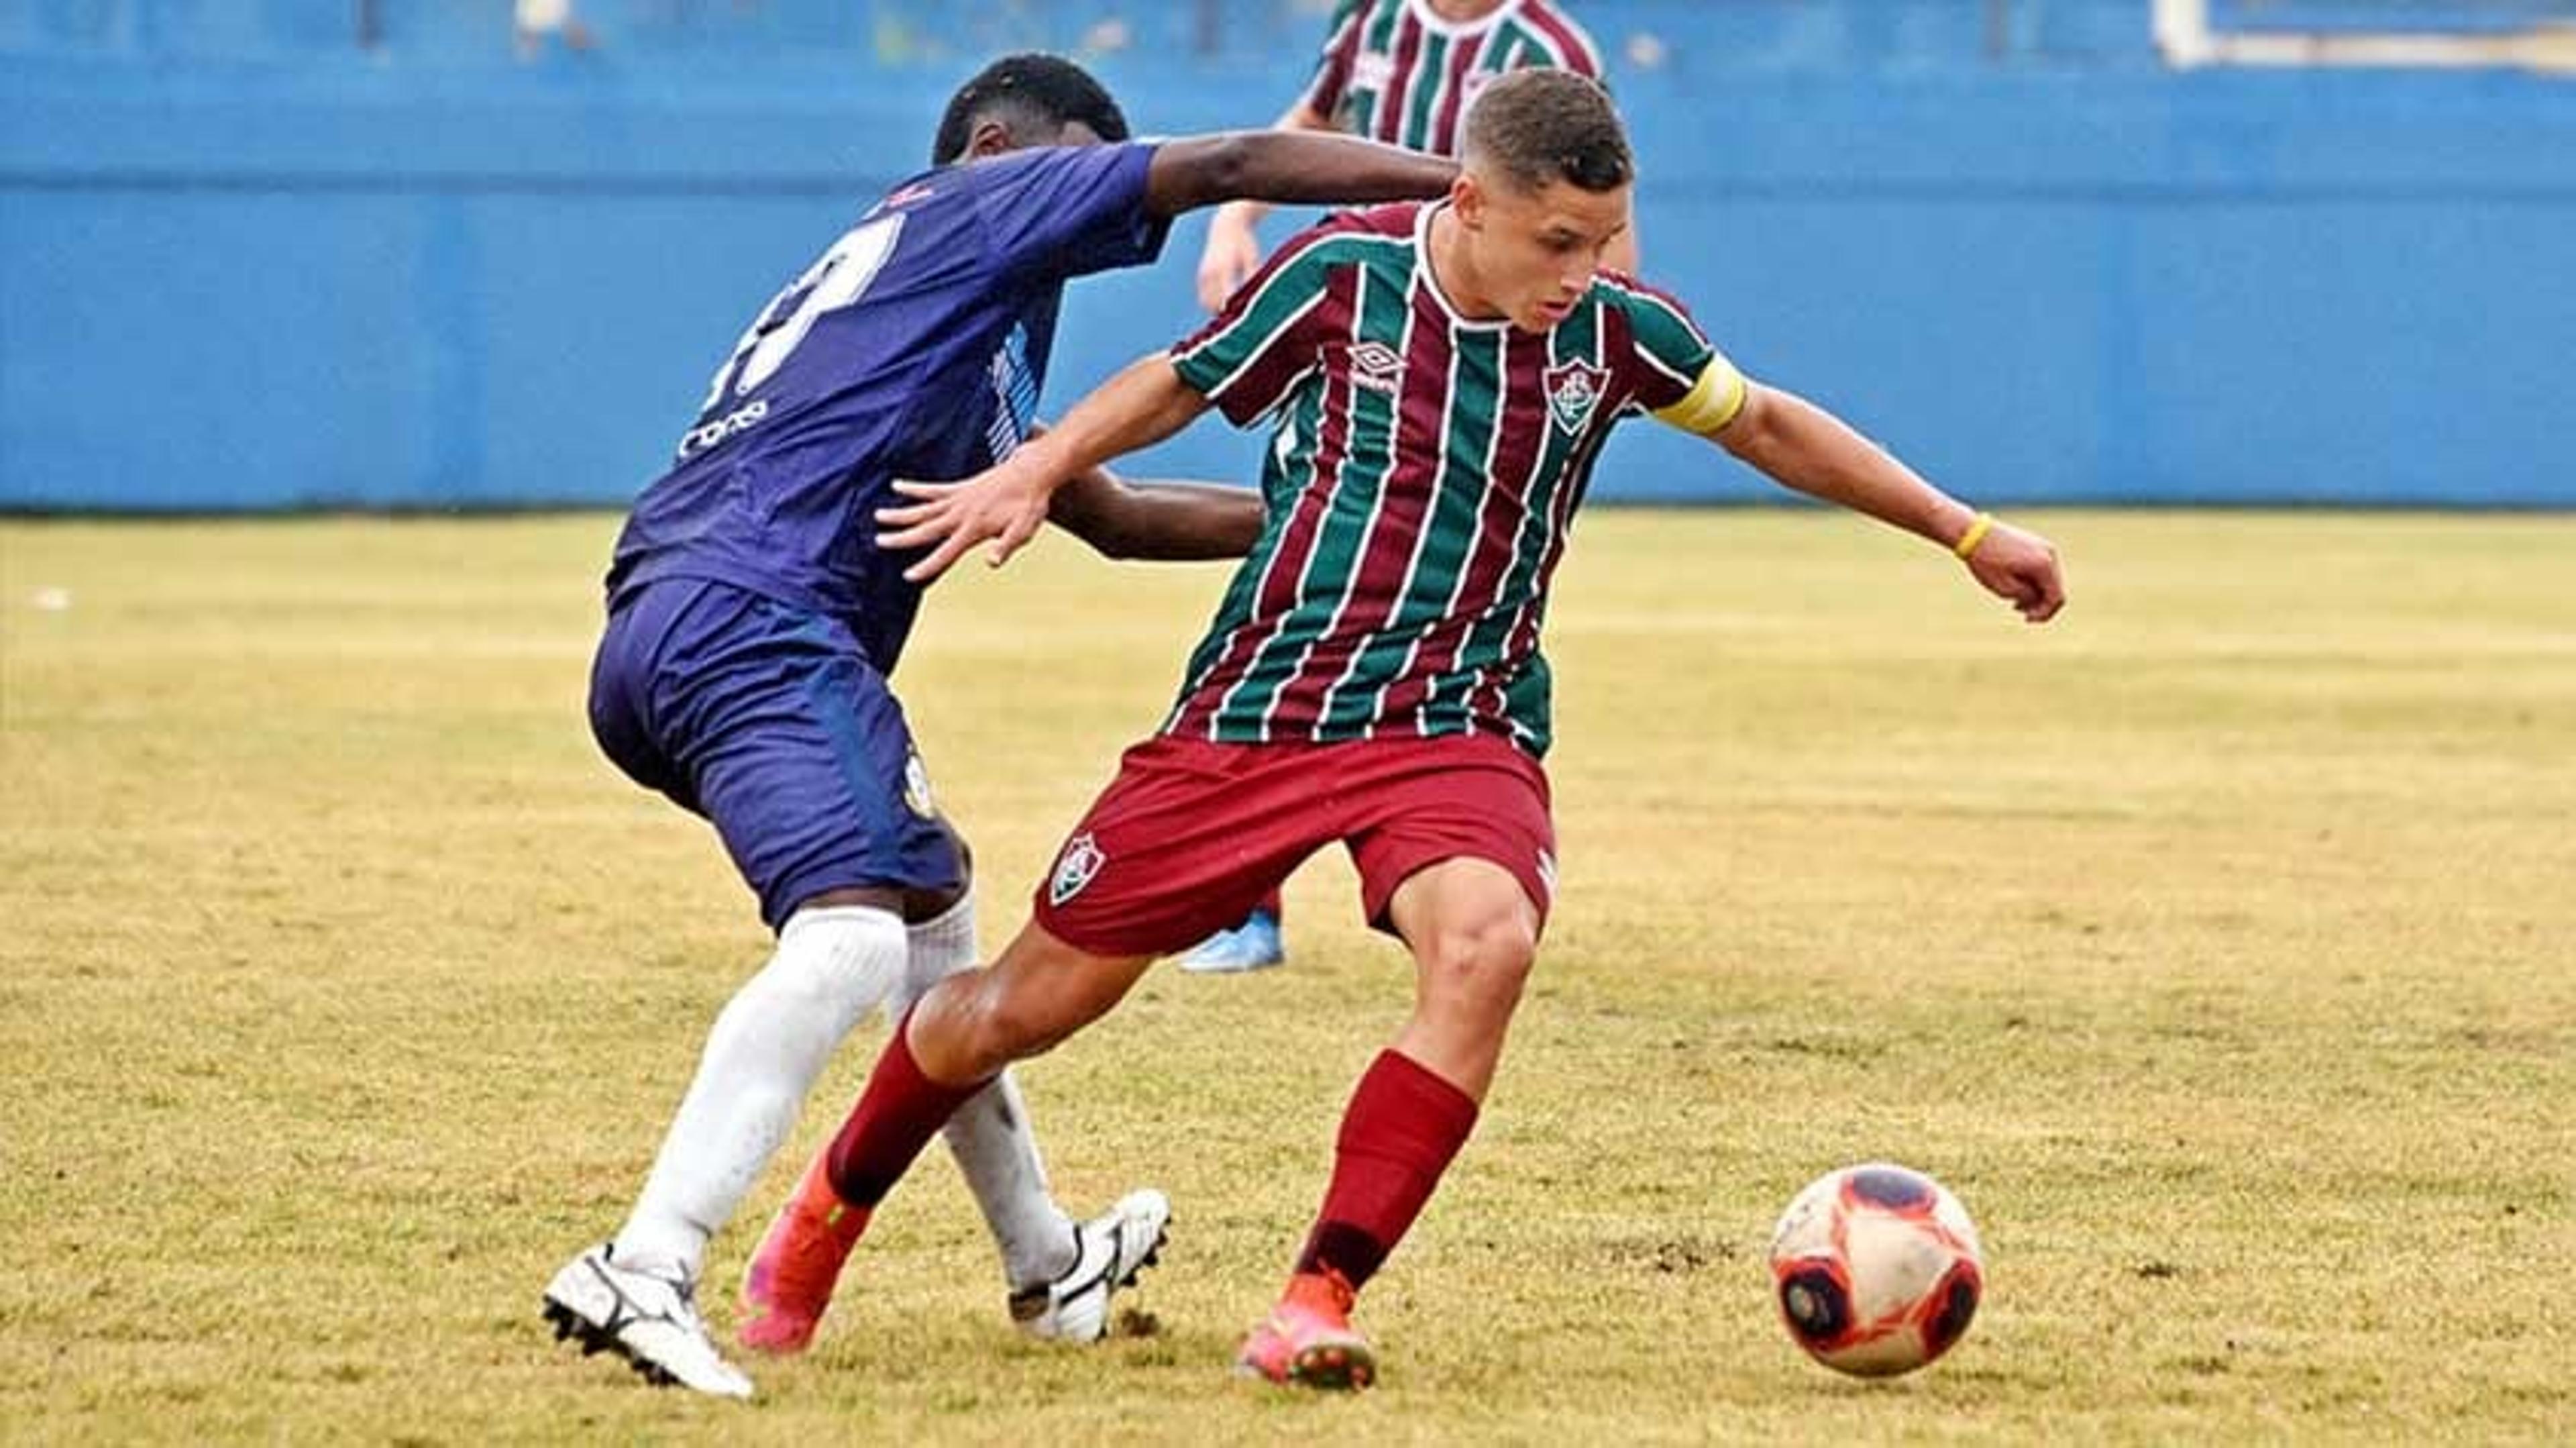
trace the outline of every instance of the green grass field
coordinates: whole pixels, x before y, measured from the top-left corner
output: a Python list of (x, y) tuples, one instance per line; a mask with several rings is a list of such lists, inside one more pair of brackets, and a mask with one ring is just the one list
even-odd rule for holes
[[(939, 1152), (892, 1201), (810, 1358), (755, 1366), (763, 1397), (749, 1409), (663, 1392), (554, 1344), (533, 1311), (553, 1267), (620, 1220), (715, 1009), (767, 946), (708, 831), (617, 778), (588, 743), (580, 703), (611, 519), (0, 525), (0, 1250), (0, 1439), (66, 1440), (1451, 1441), (2568, 1441), (2576, 1159), (2576, 518), (2073, 512), (2033, 516), (2068, 552), (2075, 603), (2057, 626), (2025, 628), (1933, 551), (1845, 518), (1786, 512), (1603, 512), (1584, 524), (1554, 619), (1564, 894), (1499, 1087), (1457, 1171), (1364, 1305), (1386, 1382), (1357, 1400), (1307, 1400), (1228, 1378), (1236, 1335), (1266, 1305), (1317, 1199), (1347, 1085), (1404, 1013), (1409, 972), (1356, 922), (1348, 865), (1322, 858), (1292, 884), (1293, 968), (1246, 980), (1156, 974), (1112, 1020), (1026, 1072), (1061, 1196), (1084, 1210), (1141, 1181), (1166, 1186), (1180, 1218), (1134, 1334), (1095, 1350), (1040, 1350), (1014, 1337), (974, 1211)], [(1125, 742), (1155, 721), (1222, 572), (1101, 565), (1057, 538), (1008, 571), (943, 587), (901, 679), (944, 801), (982, 851), (987, 945), (1018, 927), (1029, 887)], [(1775, 1323), (1761, 1261), (1773, 1215), (1816, 1172), (1877, 1156), (1933, 1171), (1977, 1214), (1989, 1250), (1990, 1299), (1961, 1349), (1915, 1378), (1863, 1385), (1810, 1365)], [(789, 1182), (780, 1164), (717, 1248), (707, 1295), (721, 1327), (749, 1240)], [(883, 1035), (872, 1021), (837, 1062), (793, 1149), (799, 1159), (838, 1118)]]

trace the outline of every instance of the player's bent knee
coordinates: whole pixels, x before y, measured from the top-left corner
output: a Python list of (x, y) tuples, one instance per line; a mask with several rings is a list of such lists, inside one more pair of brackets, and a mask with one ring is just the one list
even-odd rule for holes
[(835, 1016), (853, 1020), (886, 996), (900, 980), (908, 950), (904, 924), (892, 913), (878, 907), (804, 907), (790, 917), (780, 931), (778, 951), (758, 982), (820, 1004)]
[(1441, 994), (1480, 998), (1517, 999), (1535, 962), (1537, 938), (1532, 924), (1517, 914), (1497, 914), (1442, 929), (1425, 944), (1420, 961), (1426, 987)]
[(1434, 957), (1444, 966), (1483, 973), (1526, 974), (1535, 958), (1538, 934), (1526, 911), (1495, 910), (1458, 921), (1438, 931), (1433, 943)]
[(917, 925), (935, 921), (949, 914), (971, 897), (971, 883), (953, 887), (931, 890), (907, 890), (902, 897), (902, 915), (907, 923)]
[(911, 888), (903, 891), (903, 912), (907, 921), (916, 924), (933, 921), (948, 914), (970, 898), (974, 883), (974, 855), (969, 842), (953, 826), (941, 821), (941, 827), (956, 853), (958, 882), (952, 886), (933, 888)]
[(973, 986), (958, 1003), (957, 1019), (964, 1052), (978, 1074), (988, 1074), (1052, 1049), (1090, 1020), (1089, 1016), (1065, 1012), (1059, 1005), (1016, 988), (988, 970), (972, 975)]

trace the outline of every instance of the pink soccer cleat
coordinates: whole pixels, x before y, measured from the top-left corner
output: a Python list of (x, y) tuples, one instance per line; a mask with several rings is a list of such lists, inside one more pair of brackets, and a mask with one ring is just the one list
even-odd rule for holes
[(1350, 1326), (1348, 1316), (1356, 1295), (1339, 1273), (1293, 1275), (1283, 1297), (1267, 1319), (1252, 1330), (1238, 1352), (1237, 1371), (1247, 1376), (1257, 1375), (1276, 1383), (1326, 1390), (1354, 1390), (1369, 1387), (1375, 1380), (1374, 1354), (1367, 1339)]
[(866, 1229), (870, 1212), (841, 1201), (828, 1180), (825, 1154), (819, 1154), (765, 1231), (747, 1271), (740, 1297), (742, 1316), (736, 1339), (745, 1348), (773, 1355), (793, 1355), (807, 1350), (830, 1302), (842, 1266)]

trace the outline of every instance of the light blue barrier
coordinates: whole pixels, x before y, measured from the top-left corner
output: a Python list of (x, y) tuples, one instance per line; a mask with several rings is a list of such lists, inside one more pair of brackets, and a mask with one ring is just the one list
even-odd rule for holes
[[(1990, 65), (1918, 5), (1895, 5), (1868, 44), (1909, 63), (1830, 65), (1837, 40), (1779, 33), (1753, 61), (1680, 45), (1657, 70), (1622, 64), (1616, 79), (1646, 164), (1640, 215), (1649, 266), (1752, 372), (1822, 399), (1956, 489), (1983, 500), (2305, 501), (2576, 506), (2563, 440), (2576, 400), (2576, 83), (2503, 75), (2164, 74), (2138, 52), (2105, 64), (2049, 58), (2103, 43), (2103, 10), (2022, 11), (2022, 63)], [(610, 49), (528, 65), (235, 62), (186, 66), (23, 48), (0, 67), (0, 508), (169, 511), (328, 505), (427, 507), (619, 502), (654, 473), (745, 319), (883, 185), (918, 162), (958, 63), (864, 69), (853, 56), (631, 59)], [(1052, 406), (1190, 326), (1198, 226), (1181, 227), (1161, 268), (1076, 286), (1048, 397)], [(1171, 132), (1261, 121), (1296, 88), (1301, 62), (1289, 54), (1104, 62), (1140, 127)], [(1657, 501), (1770, 497), (1768, 485), (1701, 445), (1636, 427), (1604, 464), (1601, 495)], [(1208, 424), (1156, 454), (1159, 471), (1241, 478), (1254, 445)], [(1612, 40), (1672, 5), (1580, 6)]]

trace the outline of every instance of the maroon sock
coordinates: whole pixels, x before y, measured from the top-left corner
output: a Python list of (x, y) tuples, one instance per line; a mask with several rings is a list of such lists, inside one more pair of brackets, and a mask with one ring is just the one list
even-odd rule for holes
[(1338, 1137), (1335, 1169), (1319, 1218), (1298, 1261), (1298, 1272), (1338, 1271), (1355, 1290), (1373, 1276), (1414, 1221), (1477, 1120), (1478, 1104), (1464, 1092), (1408, 1057), (1392, 1050), (1381, 1052), (1363, 1076), (1345, 1112)]
[(1284, 921), (1284, 902), (1281, 887), (1274, 887), (1263, 898), (1255, 908), (1270, 915), (1274, 921)]
[(904, 1174), (921, 1151), (961, 1105), (989, 1084), (989, 1079), (962, 1086), (946, 1086), (925, 1077), (908, 1044), (909, 1011), (892, 1034), (858, 1100), (828, 1149), (825, 1171), (836, 1194), (851, 1205), (874, 1209)]

